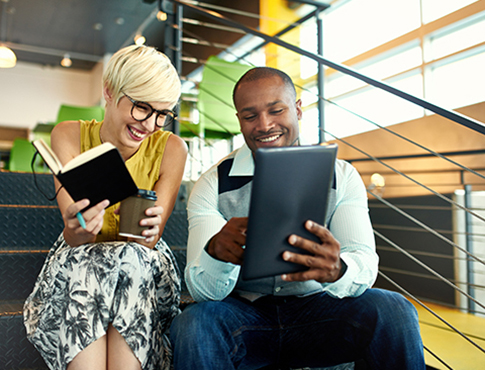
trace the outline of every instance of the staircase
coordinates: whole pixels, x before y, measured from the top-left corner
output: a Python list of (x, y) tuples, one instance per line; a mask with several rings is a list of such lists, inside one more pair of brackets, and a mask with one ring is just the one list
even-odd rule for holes
[[(0, 369), (48, 369), (39, 354), (27, 339), (22, 315), (23, 303), (32, 290), (49, 249), (57, 238), (63, 227), (63, 222), (56, 202), (50, 202), (39, 192), (34, 183), (33, 173), (24, 173), (0, 171), (0, 335)], [(165, 228), (164, 238), (172, 248), (181, 272), (185, 265), (185, 252), (187, 237), (187, 221), (185, 207), (186, 195), (184, 185), (180, 190), (176, 206)], [(36, 174), (39, 187), (51, 195), (54, 189), (53, 178), (50, 174)], [(183, 282), (182, 306), (187, 304), (190, 299)]]

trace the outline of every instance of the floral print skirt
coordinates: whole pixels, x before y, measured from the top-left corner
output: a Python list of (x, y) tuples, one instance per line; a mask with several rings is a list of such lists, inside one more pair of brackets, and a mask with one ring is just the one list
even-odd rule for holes
[(92, 243), (73, 248), (68, 245), (61, 234), (49, 253), (32, 292), (25, 302), (24, 309), (24, 320), (28, 338), (41, 354), (50, 369), (64, 369), (75, 356), (90, 344), (106, 334), (108, 324), (112, 324), (124, 338), (140, 362), (143, 369), (169, 369), (171, 361), (171, 350), (167, 332), (173, 318), (179, 313), (180, 293), (180, 284), (179, 273), (175, 259), (168, 245), (161, 238), (153, 250), (134, 242), (114, 242)]

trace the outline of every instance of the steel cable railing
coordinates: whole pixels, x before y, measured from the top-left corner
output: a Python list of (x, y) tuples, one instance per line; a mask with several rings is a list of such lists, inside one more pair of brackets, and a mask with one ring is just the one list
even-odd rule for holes
[[(470, 208), (465, 207), (435, 191), (427, 186), (385, 163), (380, 159), (362, 151), (344, 140), (327, 131), (323, 130), (326, 133), (356, 150), (365, 155), (371, 160), (376, 162), (386, 167), (395, 173), (405, 178), (430, 192), (439, 198), (473, 216), (480, 221), (485, 221), (485, 218), (475, 212)], [(433, 229), (414, 217), (395, 206), (378, 195), (368, 192), (385, 206), (398, 212), (419, 226), (418, 229), (431, 233), (453, 247), (465, 254), (468, 259), (472, 259), (480, 264), (485, 265), (484, 261), (442, 235), (448, 231), (444, 230), (438, 230)], [(452, 282), (431, 268), (400, 246), (374, 229), (375, 234), (392, 246), (393, 249), (398, 251), (413, 261), (433, 275), (437, 279), (443, 282), (481, 307), (485, 308), (483, 304)], [(356, 115), (379, 128), (428, 152), (432, 156), (439, 158), (463, 170), (479, 177), (485, 180), (485, 176), (437, 152), (403, 136), (403, 135), (396, 133), (390, 129), (347, 110), (349, 112)], [(452, 330), (479, 349), (480, 351), (485, 352), (485, 350), (463, 333), (427, 307), (415, 297), (380, 271), (379, 275), (384, 278), (392, 284), (399, 290), (422, 306), (434, 316), (436, 317)], [(478, 122), (474, 129), (479, 132), (483, 133), (482, 124), (477, 121), (470, 120), (465, 126), (469, 127)], [(439, 113), (440, 109), (429, 109), (439, 114), (458, 123), (463, 124), (461, 118), (457, 120), (450, 118), (450, 114), (443, 115)], [(431, 351), (425, 347), (428, 352), (445, 366), (450, 369), (452, 368)], [(340, 106), (334, 102), (326, 100), (317, 95), (319, 99), (322, 99), (330, 104), (334, 104), (340, 108), (346, 110), (346, 108)], [(370, 83), (379, 89), (383, 87)], [(457, 257), (445, 256), (454, 260)], [(228, 104), (221, 100), (221, 104)], [(185, 3), (181, 1), (175, 1), (178, 3)], [(473, 284), (477, 287), (483, 287), (479, 285)], [(412, 98), (407, 100), (414, 102)]]
[(485, 218), (472, 211), (452, 200), (435, 191), (429, 187), (398, 170), (387, 164), (378, 158), (367, 153), (353, 145), (347, 141), (334, 135), (326, 130), (322, 130), (326, 133), (332, 136), (337, 140), (342, 142), (351, 147), (355, 150), (365, 155), (369, 158), (403, 177), (425, 189), (445, 201), (463, 210), (472, 215), (480, 220), (485, 222)]
[[(410, 298), (422, 307), (433, 316), (450, 328), (464, 339), (472, 344), (472, 345), (477, 346), (474, 342), (469, 339), (466, 335), (438, 315), (431, 309), (424, 304), (420, 300), (398, 284), (391, 279), (386, 275), (379, 270), (379, 275), (385, 279), (389, 282), (398, 290), (406, 296)], [(454, 370), (438, 356), (428, 349), (427, 346), (424, 346), (424, 349), (428, 352), (441, 363), (449, 369)], [(479, 350), (484, 351), (479, 345), (478, 348)]]
[[(485, 179), (485, 176), (475, 171), (448, 158), (441, 154), (414, 141), (409, 139), (402, 135), (391, 130), (390, 129), (364, 117), (341, 106), (336, 103), (317, 95), (319, 99), (321, 99), (329, 103), (334, 104), (340, 108), (372, 124), (378, 128), (385, 130), (385, 131), (394, 135), (401, 139), (406, 141), (444, 160), (484, 179)], [(467, 210), (463, 206), (443, 196), (424, 185), (418, 182), (418, 185), (422, 186), (436, 195), (462, 209)], [(405, 174), (398, 172), (374, 157), (369, 157), (390, 168), (394, 171), (414, 182), (417, 182)], [(205, 66), (209, 68), (230, 80), (232, 79), (223, 73), (208, 65)], [(469, 213), (485, 222), (485, 218), (484, 218), (473, 212), (469, 212)], [(203, 90), (218, 100), (218, 97), (206, 89)], [(329, 134), (338, 140), (338, 138), (327, 131), (323, 131)], [(232, 107), (224, 101), (219, 99), (225, 105)], [(210, 45), (213, 44), (206, 40), (202, 40)], [(307, 89), (305, 89), (300, 86), (296, 86), (304, 90), (311, 92)], [(193, 37), (197, 37), (194, 33)], [(300, 24), (299, 22), (294, 24)], [(222, 127), (219, 123), (218, 125)], [(360, 150), (355, 148), (353, 149)]]
[[(397, 250), (398, 250), (412, 260), (443, 282), (473, 301), (478, 305), (485, 309), (485, 305), (481, 303), (473, 297), (454, 284), (448, 279), (444, 277), (429, 267), (404, 249), (374, 229), (374, 234), (378, 236), (392, 246)], [(427, 229), (429, 228), (423, 224)]]
[(208, 12), (201, 8), (193, 5), (186, 1), (177, 0), (173, 0), (174, 3), (184, 6), (199, 14), (203, 14), (209, 18), (229, 26), (240, 28), (248, 33), (307, 57), (316, 61), (319, 63), (356, 78), (373, 86), (381, 89), (438, 114), (455, 122), (479, 132), (485, 134), (485, 124), (464, 115), (445, 109), (427, 101), (400, 90), (388, 84), (371, 78), (358, 72), (351, 68), (341, 64), (335, 63), (320, 56), (289, 43), (232, 20), (217, 13), (213, 12)]
[[(343, 109), (350, 113), (355, 115), (358, 117), (371, 123), (377, 127), (386, 131), (432, 154), (444, 160), (484, 179), (485, 177), (479, 173), (448, 158), (437, 152), (403, 136), (381, 125), (343, 107), (329, 100), (323, 98), (317, 95), (319, 99), (323, 99), (325, 101), (336, 105), (341, 109)], [(484, 218), (455, 202), (445, 197), (423, 184), (415, 180), (410, 177), (386, 164), (377, 158), (366, 153), (337, 137), (328, 131), (323, 131), (338, 140), (342, 141), (351, 146), (355, 149), (366, 155), (373, 160), (387, 167), (393, 171), (407, 178), (407, 179), (428, 190), (437, 196), (461, 209), (462, 209), (485, 222), (485, 218)], [(231, 107), (232, 106), (223, 100), (218, 98), (215, 94), (206, 89), (204, 91), (220, 101), (221, 103)], [(209, 68), (223, 76), (231, 81), (231, 77), (226, 75), (209, 65), (205, 65), (205, 67)], [(210, 5), (210, 4), (188, 1), (188, 3), (206, 5)], [(224, 8), (224, 10), (230, 12), (232, 9)], [(219, 126), (225, 129), (220, 123)], [(209, 44), (213, 44), (206, 40), (205, 40)], [(218, 10), (222, 10), (220, 6)]]
[[(338, 106), (339, 108), (344, 109), (348, 112), (355, 115), (390, 133), (422, 149), (467, 171), (485, 179), (485, 176), (482, 175), (473, 170), (454, 161), (430, 149), (391, 130), (390, 129), (353, 112), (333, 102), (318, 96), (318, 98)], [(362, 151), (349, 143), (327, 131), (323, 131), (336, 139), (343, 142), (366, 155), (373, 160), (387, 167), (393, 171), (431, 192), (435, 195), (478, 218), (485, 222), (485, 218), (482, 217), (459, 204), (445, 197), (423, 184), (413, 179), (409, 176), (395, 169), (376, 158)], [(232, 107), (223, 100), (219, 99), (216, 95), (212, 94), (208, 89), (203, 90), (226, 105)], [(208, 65), (205, 66), (209, 68), (230, 80), (232, 79), (226, 75), (214, 68)], [(485, 262), (474, 256), (469, 257), (474, 258), (481, 263), (485, 265)], [(453, 243), (455, 247), (459, 247), (464, 253), (468, 253), (460, 247)], [(220, 123), (219, 126), (223, 127)]]

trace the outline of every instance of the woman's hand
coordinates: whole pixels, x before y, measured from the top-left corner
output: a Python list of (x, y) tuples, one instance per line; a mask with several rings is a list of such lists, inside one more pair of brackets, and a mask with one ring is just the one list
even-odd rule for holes
[(77, 215), (82, 210), (89, 206), (89, 199), (83, 199), (68, 206), (63, 214), (65, 228), (64, 229), (64, 237), (67, 243), (72, 247), (74, 247), (95, 241), (96, 236), (100, 231), (103, 224), (103, 217), (105, 212), (105, 208), (109, 206), (109, 201), (105, 200), (92, 207), (87, 209), (81, 213), (81, 215), (85, 223), (85, 228), (82, 227)]
[(161, 236), (159, 231), (161, 231), (160, 226), (162, 222), (163, 207), (155, 205), (155, 207), (146, 208), (145, 215), (149, 217), (140, 220), (139, 225), (143, 227), (148, 227), (148, 229), (144, 230), (141, 235), (145, 237), (145, 239), (135, 239), (129, 238), (128, 240), (137, 242), (149, 248), (153, 249), (156, 244)]

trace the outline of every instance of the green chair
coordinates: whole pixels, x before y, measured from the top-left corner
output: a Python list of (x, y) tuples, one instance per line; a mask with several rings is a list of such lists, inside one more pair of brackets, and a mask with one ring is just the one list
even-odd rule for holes
[(199, 132), (204, 132), (204, 138), (228, 138), (240, 133), (239, 122), (235, 114), (235, 110), (232, 100), (232, 94), (235, 84), (243, 74), (251, 68), (251, 66), (237, 62), (228, 62), (215, 56), (210, 56), (205, 65), (202, 74), (202, 79), (199, 85), (199, 92), (197, 102), (197, 108), (200, 113)]
[(98, 121), (102, 121), (104, 118), (104, 108), (100, 106), (89, 106), (91, 107), (74, 106), (62, 104), (59, 109), (56, 121), (56, 124), (63, 121), (70, 120), (90, 120), (95, 119)]
[(20, 138), (16, 138), (13, 143), (13, 145), (10, 152), (10, 156), (8, 166), (9, 171), (32, 172), (31, 165), (32, 159), (36, 151), (34, 147), (31, 142), (26, 139)]
[(34, 141), (39, 139), (43, 139), (46, 143), (46, 144), (50, 146), (50, 142), (51, 132), (54, 127), (55, 127), (55, 123), (40, 123), (36, 125), (32, 131), (32, 136), (33, 134), (32, 141)]

